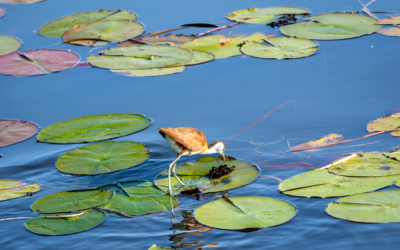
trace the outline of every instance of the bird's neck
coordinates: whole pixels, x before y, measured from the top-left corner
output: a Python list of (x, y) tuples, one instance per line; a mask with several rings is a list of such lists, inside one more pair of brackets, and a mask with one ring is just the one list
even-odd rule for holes
[(201, 154), (213, 154), (217, 153), (217, 151), (214, 147), (210, 147), (210, 145), (207, 145), (203, 150)]

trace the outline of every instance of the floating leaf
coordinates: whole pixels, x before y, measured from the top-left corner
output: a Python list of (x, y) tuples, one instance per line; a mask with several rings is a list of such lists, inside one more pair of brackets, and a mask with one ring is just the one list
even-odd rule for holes
[(46, 74), (55, 72), (59, 71), (63, 71), (74, 67), (79, 61), (79, 56), (73, 52), (61, 50), (45, 49), (39, 50), (32, 50), (20, 52), (15, 52), (1, 56), (0, 57), (0, 73), (3, 74), (19, 76), (30, 76)]
[[(176, 168), (177, 175), (182, 179), (186, 186), (182, 186), (171, 174), (171, 181), (172, 191), (174, 194), (178, 194), (186, 190), (193, 190), (198, 188), (201, 193), (208, 193), (224, 191), (244, 186), (254, 181), (258, 177), (260, 170), (255, 166), (231, 157), (226, 157), (226, 162), (223, 161), (221, 157), (217, 158), (211, 156), (207, 156), (199, 159), (194, 162), (188, 162)], [(227, 175), (214, 179), (210, 179), (208, 175), (212, 167), (217, 167), (226, 164), (229, 168), (235, 166), (234, 171)], [(156, 177), (155, 185), (166, 193), (168, 190), (168, 173), (166, 169), (160, 175)]]
[(288, 195), (306, 197), (322, 197), (320, 198), (334, 197), (351, 195), (359, 193), (371, 192), (391, 185), (396, 179), (400, 179), (400, 175), (396, 175), (383, 177), (348, 177), (332, 174), (325, 169), (321, 169), (303, 173), (286, 180), (280, 184), (279, 189), (282, 192)]
[(140, 164), (149, 158), (149, 150), (142, 144), (130, 141), (124, 141), (122, 142), (102, 142), (89, 145), (76, 149), (70, 151), (61, 156), (57, 161), (56, 164), (57, 169), (65, 173), (83, 175), (94, 175), (108, 173), (130, 168)]
[(98, 10), (100, 11), (95, 11), (82, 13), (78, 13), (73, 15), (66, 16), (55, 20), (44, 25), (40, 28), (39, 32), (42, 36), (51, 37), (62, 37), (65, 32), (72, 27), (76, 25), (88, 23), (97, 21), (113, 14), (117, 13), (120, 10)]
[(0, 0), (0, 4), (29, 4), (44, 1), (42, 0)]
[(211, 53), (200, 51), (192, 50), (193, 57), (190, 61), (185, 64), (188, 65), (193, 65), (205, 63), (211, 61), (215, 59), (215, 56)]
[(227, 19), (237, 22), (265, 25), (274, 22), (285, 14), (292, 14), (290, 15), (299, 14), (309, 14), (309, 10), (302, 8), (286, 6), (282, 6), (278, 7), (258, 8), (252, 8), (235, 11), (227, 15)]
[(337, 218), (356, 222), (371, 223), (379, 223), (400, 222), (400, 190), (392, 190), (390, 191), (384, 191), (353, 195), (348, 197), (342, 198), (335, 202), (330, 203), (325, 211), (330, 215)]
[(316, 140), (311, 141), (297, 145), (292, 147), (292, 149), (304, 149), (308, 148), (319, 147), (327, 145), (338, 142), (344, 139), (343, 135), (331, 133), (323, 137)]
[(187, 42), (188, 42), (192, 41), (196, 39), (196, 35), (191, 35), (189, 36), (181, 34), (179, 35), (172, 34), (168, 34), (165, 36), (157, 36), (159, 35), (153, 36), (143, 36), (145, 37), (136, 38), (135, 41), (137, 41), (148, 44), (153, 45), (166, 44), (170, 44), (181, 45)]
[(222, 198), (219, 200), (207, 203), (196, 209), (194, 215), (197, 221), (207, 226), (223, 229), (232, 230), (252, 229), (276, 226), (285, 223), (293, 218), (296, 213), (296, 208), (291, 204), (282, 200), (272, 198), (251, 196), (252, 197), (237, 197), (226, 199), (228, 198)]
[(388, 36), (400, 36), (400, 28), (396, 27), (390, 27), (392, 28), (387, 28), (379, 29), (377, 32), (377, 33)]
[(194, 40), (190, 42), (183, 44), (180, 48), (185, 48), (191, 50), (203, 51), (208, 52), (214, 54), (216, 59), (225, 58), (242, 54), (240, 50), (240, 46), (245, 42), (250, 42), (260, 43), (267, 39), (268, 37), (260, 33), (256, 33), (249, 36), (241, 36), (230, 38), (224, 36), (218, 35), (213, 35), (200, 38)]
[(103, 115), (96, 115), (77, 118), (69, 120), (49, 126), (39, 132), (37, 139), (42, 142), (55, 143), (74, 143), (91, 142), (115, 138), (134, 133), (144, 129), (150, 125), (151, 120), (146, 118), (142, 115), (136, 114), (105, 114)]
[(0, 119), (0, 147), (2, 147), (14, 144), (25, 140), (33, 136), (37, 133), (39, 128), (36, 124), (19, 120), (10, 120)]
[(188, 50), (182, 48), (162, 46), (141, 45), (135, 46), (114, 48), (105, 50), (103, 55), (96, 56), (90, 55), (87, 61), (94, 66), (103, 68), (114, 69), (121, 69), (119, 70), (127, 69), (131, 70), (136, 69), (145, 69), (163, 67), (171, 65), (180, 65), (184, 64), (193, 58), (193, 54)]
[(5, 15), (6, 11), (5, 13), (5, 9), (0, 7), (0, 18)]
[(284, 35), (319, 40), (332, 40), (353, 38), (373, 33), (378, 30), (381, 26), (375, 24), (377, 20), (368, 16), (353, 14), (336, 13), (332, 14), (325, 14), (313, 16), (308, 18), (311, 22), (303, 22), (284, 26), (279, 29)]
[(259, 43), (248, 43), (242, 46), (241, 49), (242, 53), (255, 57), (260, 58), (280, 59), (293, 58), (297, 58), (306, 57), (312, 55), (316, 53), (318, 49), (318, 44), (308, 39), (298, 38), (277, 37), (275, 38), (268, 38), (264, 40), (271, 44), (273, 46)]
[(329, 172), (333, 173), (337, 175), (348, 176), (370, 176), (383, 176), (396, 175), (400, 174), (400, 162), (385, 157), (382, 153), (368, 152), (369, 153), (364, 153), (348, 160), (345, 162), (328, 168)]
[(174, 206), (178, 206), (178, 201), (177, 199), (166, 194), (155, 187), (152, 182), (136, 181), (129, 182), (118, 182), (116, 185), (112, 184), (97, 188), (103, 190), (114, 190), (115, 193), (112, 199), (108, 202), (98, 207), (109, 209), (132, 216), (159, 212), (171, 209)]
[[(391, 115), (387, 115), (382, 118), (380, 118), (370, 122), (367, 126), (367, 131), (370, 132), (376, 132), (387, 131), (392, 130), (396, 128), (400, 128), (400, 113), (396, 113)], [(392, 131), (391, 135), (396, 136), (400, 136), (400, 131), (398, 130), (393, 132)]]
[(400, 161), (400, 149), (396, 149), (396, 151), (392, 152), (384, 152), (383, 154), (388, 157), (396, 159), (399, 161)]
[(141, 77), (156, 76), (169, 75), (179, 73), (185, 70), (185, 66), (179, 66), (175, 67), (155, 68), (148, 69), (130, 70), (109, 70), (120, 75), (132, 77)]
[(391, 17), (384, 19), (380, 20), (375, 24), (382, 24), (380, 25), (389, 24), (400, 24), (400, 16), (394, 16), (396, 17), (389, 16)]
[(156, 244), (154, 244), (147, 250), (173, 250), (171, 248), (167, 248), (157, 247)]
[(62, 192), (50, 195), (40, 199), (34, 203), (31, 207), (32, 210), (39, 213), (58, 213), (82, 210), (98, 206), (107, 202), (113, 197), (113, 191), (95, 190), (89, 190), (85, 191), (74, 191)]
[(24, 183), (21, 181), (4, 180), (0, 180), (0, 201), (12, 199), (22, 197), (27, 195), (31, 193), (34, 193), (38, 192), (41, 188), (42, 187), (38, 184), (30, 184)]
[[(0, 55), (2, 55), (10, 53), (19, 49), (22, 45), (22, 43), (17, 39), (12, 37), (1, 35), (0, 36)], [(1, 9), (0, 11), (0, 18), (1, 16)]]
[[(90, 209), (85, 211), (83, 215), (66, 218), (34, 218), (29, 220), (25, 223), (25, 227), (30, 231), (37, 234), (44, 235), (65, 235), (77, 233), (89, 230), (101, 224), (105, 220), (106, 216), (104, 212), (97, 210)], [(53, 214), (50, 216), (60, 215), (64, 215), (67, 213), (63, 213), (59, 214)], [(43, 216), (48, 216), (46, 215), (43, 214)]]

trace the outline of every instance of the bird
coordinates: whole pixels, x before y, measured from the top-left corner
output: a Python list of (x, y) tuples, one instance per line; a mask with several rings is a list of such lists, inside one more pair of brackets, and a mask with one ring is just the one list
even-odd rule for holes
[(175, 172), (176, 162), (183, 156), (189, 156), (199, 154), (213, 154), (217, 153), (222, 155), (223, 161), (225, 161), (225, 144), (221, 141), (216, 141), (207, 145), (207, 140), (204, 134), (200, 130), (193, 128), (188, 127), (168, 128), (170, 127), (162, 128), (157, 128), (160, 133), (167, 142), (172, 149), (177, 153), (177, 158), (169, 165), (168, 170), (168, 190), (170, 195), (173, 196), (171, 185), (171, 171), (173, 175), (181, 185), (185, 186), (185, 183), (177, 176)]

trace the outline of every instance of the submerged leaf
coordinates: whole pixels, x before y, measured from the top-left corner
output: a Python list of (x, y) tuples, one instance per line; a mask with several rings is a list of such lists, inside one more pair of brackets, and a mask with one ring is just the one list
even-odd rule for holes
[(396, 16), (394, 17), (390, 16), (389, 18), (379, 20), (376, 24), (382, 24), (380, 25), (391, 24), (400, 24), (400, 16)]
[(273, 46), (259, 43), (248, 43), (242, 46), (241, 50), (244, 54), (259, 58), (283, 59), (290, 58), (297, 58), (306, 57), (312, 55), (316, 53), (318, 49), (318, 44), (308, 39), (298, 38), (277, 37), (273, 38), (264, 39)]
[(233, 21), (245, 23), (258, 24), (265, 25), (274, 22), (285, 14), (309, 14), (309, 10), (302, 8), (286, 6), (278, 6), (280, 7), (257, 8), (252, 8), (235, 11), (227, 15), (228, 19)]
[(285, 223), (293, 218), (296, 213), (296, 208), (291, 204), (285, 201), (277, 199), (265, 197), (259, 197), (252, 196), (248, 197), (237, 197), (226, 199), (228, 198), (222, 198), (219, 200), (207, 203), (196, 209), (194, 215), (197, 221), (207, 226), (223, 229), (232, 230), (252, 229), (276, 226)]
[[(106, 216), (104, 212), (98, 210), (88, 209), (90, 210), (85, 210), (83, 215), (66, 218), (35, 218), (28, 220), (25, 224), (26, 229), (34, 233), (42, 235), (65, 235), (77, 233), (89, 230), (101, 224), (105, 220)], [(66, 213), (59, 214), (51, 214), (51, 216), (62, 215), (66, 215)], [(43, 214), (41, 216), (47, 216), (49, 215)]]
[[(375, 120), (370, 122), (367, 126), (367, 131), (370, 132), (376, 132), (387, 131), (392, 130), (396, 128), (400, 128), (400, 113), (394, 113), (396, 114), (388, 115), (386, 116)], [(392, 132), (391, 135), (396, 136), (400, 136), (400, 134), (399, 130)]]
[(0, 147), (2, 147), (14, 144), (25, 140), (33, 136), (37, 133), (39, 128), (36, 124), (19, 120), (8, 120), (0, 119)]
[[(10, 53), (19, 49), (22, 45), (22, 43), (18, 39), (8, 36), (0, 35), (0, 55), (2, 55)], [(1, 14), (0, 12), (0, 16), (1, 18)], [(0, 11), (1, 13), (1, 9)]]
[(24, 183), (21, 181), (4, 180), (0, 180), (0, 201), (6, 200), (13, 199), (25, 196), (31, 193), (35, 193), (39, 191), (42, 187), (38, 184), (30, 184)]
[[(194, 162), (187, 162), (176, 168), (176, 173), (187, 186), (182, 186), (171, 174), (171, 180), (172, 192), (177, 195), (183, 191), (190, 190), (199, 189), (201, 193), (208, 193), (224, 191), (244, 186), (254, 181), (258, 177), (260, 170), (255, 166), (231, 157), (226, 157), (226, 162), (223, 161), (221, 157), (217, 158), (211, 156), (207, 156), (199, 159)], [(208, 176), (213, 167), (217, 167), (226, 164), (231, 169), (234, 165), (234, 170), (230, 173), (219, 178), (211, 179)], [(155, 185), (166, 193), (168, 190), (168, 173), (166, 169), (156, 177)]]
[(45, 49), (39, 50), (32, 50), (20, 52), (15, 52), (1, 56), (0, 57), (0, 73), (3, 74), (18, 76), (30, 76), (46, 74), (55, 72), (62, 71), (72, 68), (79, 62), (79, 56), (73, 52), (61, 50)]
[(387, 28), (379, 29), (377, 32), (377, 33), (388, 36), (400, 36), (400, 28), (398, 27), (390, 27), (392, 28)]
[(42, 142), (55, 143), (74, 143), (91, 142), (115, 138), (134, 133), (144, 129), (150, 125), (151, 120), (146, 118), (142, 115), (136, 114), (105, 114), (103, 115), (96, 115), (77, 118), (54, 124), (45, 128), (39, 132), (37, 139)]
[(400, 190), (392, 190), (390, 191), (381, 191), (377, 192), (353, 195), (348, 197), (342, 198), (335, 202), (330, 203), (325, 211), (330, 215), (337, 218), (356, 222), (371, 223), (379, 223), (400, 222)]
[(43, 1), (44, 0), (0, 0), (0, 4), (30, 4)]
[(110, 70), (110, 71), (118, 74), (119, 75), (133, 77), (139, 77), (158, 76), (176, 74), (181, 72), (185, 70), (185, 66), (176, 66), (178, 67), (174, 67), (154, 68), (149, 69), (129, 70)]
[(297, 145), (292, 147), (292, 149), (304, 149), (308, 148), (319, 147), (327, 145), (338, 142), (344, 139), (345, 138), (341, 135), (332, 133), (325, 136), (316, 140), (311, 141)]
[(196, 39), (196, 36), (194, 35), (189, 36), (181, 34), (179, 35), (172, 34), (168, 34), (164, 36), (157, 36), (159, 35), (153, 36), (145, 36), (135, 39), (135, 41), (137, 41), (148, 44), (152, 45), (163, 44), (171, 44), (169, 43), (180, 45), (184, 44), (184, 43), (192, 41)]
[(136, 142), (126, 141), (121, 142), (102, 142), (89, 145), (76, 149), (70, 151), (61, 156), (57, 161), (56, 164), (57, 169), (65, 173), (83, 175), (94, 175), (114, 172), (133, 167), (140, 164), (149, 158), (149, 150), (142, 144)]

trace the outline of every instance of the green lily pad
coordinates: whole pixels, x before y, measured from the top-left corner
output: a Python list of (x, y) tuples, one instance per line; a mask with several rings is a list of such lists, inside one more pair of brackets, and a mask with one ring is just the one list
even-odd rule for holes
[(164, 36), (157, 36), (159, 35), (151, 36), (145, 36), (138, 38), (134, 40), (137, 41), (151, 45), (170, 44), (177, 45), (181, 45), (187, 42), (193, 41), (197, 38), (195, 35), (187, 36), (182, 34), (178, 35), (172, 34), (168, 34)]
[(400, 149), (396, 149), (396, 151), (392, 152), (383, 152), (384, 155), (390, 158), (396, 159), (396, 160), (400, 161)]
[[(26, 229), (34, 233), (42, 235), (51, 235), (55, 236), (72, 234), (81, 232), (89, 230), (101, 224), (105, 220), (106, 216), (104, 212), (97, 210), (90, 209), (85, 211), (83, 215), (66, 218), (35, 218), (28, 220), (25, 224)], [(52, 216), (57, 215), (64, 215), (68, 213), (62, 213), (60, 214), (52, 214)]]
[(185, 70), (185, 66), (178, 66), (176, 67), (153, 68), (149, 69), (129, 70), (109, 70), (119, 75), (131, 77), (142, 77), (155, 76), (159, 76), (175, 74), (179, 73)]
[(14, 144), (25, 140), (33, 136), (38, 133), (39, 127), (35, 124), (30, 122), (26, 122), (21, 120), (12, 120), (0, 119), (0, 147), (2, 147)]
[[(392, 130), (396, 128), (400, 128), (400, 113), (394, 113), (396, 114), (388, 115), (386, 116), (375, 120), (370, 122), (367, 126), (367, 131), (370, 132), (376, 132), (387, 131)], [(400, 136), (400, 130), (398, 130), (391, 133), (392, 136)]]
[(41, 188), (42, 187), (38, 184), (28, 184), (21, 181), (4, 180), (0, 180), (0, 201), (8, 200), (17, 198), (25, 196), (29, 194), (30, 193), (34, 193), (38, 192)]
[[(18, 39), (8, 36), (0, 35), (0, 55), (8, 54), (17, 50), (22, 46), (22, 43)], [(1, 12), (0, 15), (1, 17)]]
[(100, 10), (98, 11), (94, 11), (82, 13), (79, 13), (67, 16), (57, 19), (42, 26), (39, 31), (40, 35), (48, 37), (62, 37), (65, 32), (72, 27), (76, 25), (94, 22), (119, 12), (119, 10)]
[(0, 4), (30, 4), (43, 1), (44, 0), (0, 0)]
[(170, 248), (157, 247), (156, 244), (154, 244), (147, 250), (173, 250)]
[(190, 42), (185, 43), (180, 47), (190, 50), (192, 50), (208, 52), (214, 54), (216, 59), (227, 58), (227, 57), (236, 56), (242, 54), (240, 50), (241, 45), (245, 42), (252, 43), (260, 43), (267, 39), (267, 36), (260, 33), (256, 33), (249, 36), (240, 36), (231, 38), (219, 35), (213, 35), (200, 38), (194, 40)]
[(91, 142), (115, 138), (134, 133), (144, 129), (150, 125), (151, 120), (146, 118), (142, 115), (136, 114), (105, 114), (103, 115), (96, 115), (77, 118), (69, 120), (49, 126), (39, 132), (37, 139), (42, 142), (55, 143), (74, 143)]
[(122, 142), (102, 142), (89, 145), (76, 149), (70, 151), (61, 156), (57, 161), (56, 164), (57, 169), (65, 173), (83, 175), (94, 175), (114, 172), (133, 167), (140, 164), (149, 158), (149, 150), (142, 144), (130, 141), (124, 141)]
[(390, 159), (386, 157), (381, 153), (371, 152), (367, 152), (369, 153), (364, 153), (348, 160), (346, 162), (330, 167), (329, 167), (328, 171), (337, 175), (348, 176), (362, 176), (366, 177), (377, 176), (383, 176), (396, 175), (400, 174), (400, 162)]
[[(199, 159), (194, 162), (187, 162), (176, 168), (177, 175), (182, 179), (186, 186), (182, 186), (171, 174), (171, 181), (172, 191), (174, 194), (178, 194), (186, 190), (193, 190), (198, 188), (201, 193), (208, 193), (224, 191), (244, 186), (254, 181), (258, 177), (260, 170), (255, 166), (231, 157), (226, 157), (226, 162), (222, 161), (222, 157), (216, 158), (211, 156), (207, 156)], [(229, 168), (235, 166), (234, 171), (227, 175), (214, 179), (209, 179), (208, 175), (212, 167), (216, 167), (226, 164)], [(166, 169), (156, 177), (155, 185), (166, 193), (168, 190), (168, 173)]]
[(244, 54), (259, 58), (281, 59), (292, 58), (298, 58), (310, 56), (316, 53), (318, 49), (318, 45), (313, 41), (307, 39), (299, 38), (276, 37), (274, 38), (268, 38), (264, 40), (272, 45), (268, 45), (259, 43), (249, 43), (242, 46), (241, 50)]
[(4, 16), (6, 12), (5, 9), (0, 7), (0, 18)]
[(354, 195), (340, 199), (329, 204), (326, 210), (327, 213), (332, 216), (337, 218), (356, 222), (371, 223), (379, 223), (400, 222), (400, 190), (392, 190), (390, 191), (384, 191)]
[(109, 201), (113, 195), (113, 191), (97, 190), (89, 190), (85, 191), (74, 191), (62, 192), (50, 195), (40, 199), (33, 204), (31, 208), (34, 212), (43, 213), (58, 213), (82, 210), (98, 206)]
[(200, 51), (198, 51), (192, 50), (193, 58), (184, 65), (193, 65), (200, 64), (204, 63), (209, 62), (215, 59), (215, 56), (211, 53)]
[(349, 177), (332, 174), (325, 169), (315, 170), (300, 174), (284, 181), (280, 184), (279, 189), (282, 192), (288, 195), (306, 197), (318, 197), (322, 198), (346, 196), (361, 193), (370, 192), (392, 185), (395, 180), (400, 179), (400, 175), (396, 175), (383, 177)]
[(231, 230), (236, 230), (262, 228), (276, 226), (285, 223), (293, 218), (296, 213), (296, 208), (291, 204), (285, 201), (267, 197), (260, 197), (252, 196), (250, 197), (242, 197), (226, 198), (204, 204), (195, 211), (194, 215), (197, 221), (207, 226), (217, 228)]
[(305, 22), (283, 26), (279, 29), (284, 35), (302, 38), (321, 40), (332, 40), (354, 38), (373, 33), (382, 27), (375, 24), (377, 20), (368, 16), (353, 14), (347, 14), (336, 13), (332, 14), (325, 14), (313, 16), (308, 18), (311, 22)]
[(178, 203), (177, 198), (166, 194), (155, 187), (152, 182), (138, 181), (132, 181), (128, 182), (117, 182), (117, 184), (112, 184), (103, 186), (97, 189), (104, 190), (113, 190), (115, 193), (112, 199), (108, 202), (98, 207), (109, 209), (132, 216), (153, 213), (159, 212), (171, 209), (172, 205), (177, 207)]
[(89, 56), (88, 61), (92, 65), (97, 67), (111, 69), (127, 70), (145, 69), (163, 67), (173, 65), (184, 65), (193, 58), (193, 54), (188, 50), (175, 47), (143, 45), (134, 46), (114, 48), (105, 50), (103, 55), (96, 56), (92, 55)]
[(256, 8), (252, 8), (235, 11), (227, 15), (227, 19), (237, 22), (265, 25), (274, 22), (285, 14), (310, 14), (309, 10), (302, 8), (286, 6), (282, 6), (278, 7)]

